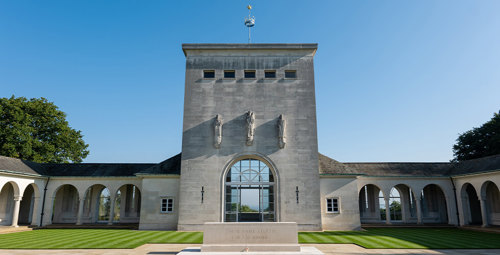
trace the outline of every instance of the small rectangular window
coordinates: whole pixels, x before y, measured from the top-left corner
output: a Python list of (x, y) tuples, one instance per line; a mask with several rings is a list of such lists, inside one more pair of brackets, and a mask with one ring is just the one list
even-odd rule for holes
[(233, 79), (235, 78), (235, 70), (224, 70), (224, 78), (228, 78)]
[(276, 71), (274, 70), (265, 70), (264, 75), (265, 73), (264, 77), (266, 78), (270, 78), (271, 79), (276, 78)]
[(174, 202), (173, 198), (162, 198), (161, 201), (161, 212), (164, 213), (168, 213), (173, 212), (173, 202)]
[(215, 78), (215, 70), (204, 70), (203, 73), (203, 78)]
[(297, 78), (296, 71), (297, 70), (285, 70), (285, 78), (289, 79), (293, 79)]
[(338, 198), (328, 198), (326, 199), (327, 203), (327, 207), (326, 205), (327, 211), (327, 213), (339, 213), (339, 207)]
[(251, 79), (255, 79), (256, 77), (256, 71), (254, 70), (245, 70), (244, 73), (244, 78)]

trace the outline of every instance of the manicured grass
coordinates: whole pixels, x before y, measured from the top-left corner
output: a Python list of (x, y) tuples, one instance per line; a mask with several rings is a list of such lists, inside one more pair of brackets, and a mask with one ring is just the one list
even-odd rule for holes
[(359, 245), (366, 248), (417, 248), (440, 249), (474, 249), (478, 248), (485, 249), (489, 249), (493, 248), (500, 249), (500, 234), (479, 232), (450, 228), (370, 228), (365, 231), (337, 231), (315, 232), (299, 232), (299, 243), (338, 243), (343, 244), (350, 243)]
[(37, 230), (0, 235), (0, 249), (85, 249), (98, 248), (105, 249), (112, 248), (116, 249), (121, 248), (125, 249), (130, 248), (135, 248), (147, 243), (202, 243), (202, 238), (203, 234), (199, 232), (154, 231), (118, 230), (94, 229), (44, 229), (42, 230)]
[[(500, 249), (500, 234), (486, 233), (449, 228), (370, 228), (366, 231), (338, 231), (316, 232), (299, 232), (299, 243), (352, 243), (368, 248), (424, 248), (437, 249), (486, 248), (495, 248)], [(118, 230), (94, 229), (46, 229), (0, 235), (0, 249), (57, 249), (124, 248), (134, 248), (147, 243), (172, 243), (201, 244), (203, 234), (199, 232), (153, 231)]]

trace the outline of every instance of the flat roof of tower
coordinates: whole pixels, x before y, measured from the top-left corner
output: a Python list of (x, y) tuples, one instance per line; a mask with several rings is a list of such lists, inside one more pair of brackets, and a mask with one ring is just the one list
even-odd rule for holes
[(318, 43), (260, 43), (242, 44), (220, 43), (205, 43), (197, 44), (185, 43), (187, 44), (182, 44), (182, 48), (185, 55), (186, 55), (186, 50), (283, 50), (306, 49), (317, 51)]

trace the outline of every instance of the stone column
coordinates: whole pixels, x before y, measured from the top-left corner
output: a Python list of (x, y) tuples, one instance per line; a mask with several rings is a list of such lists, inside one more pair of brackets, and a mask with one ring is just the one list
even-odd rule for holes
[(80, 198), (79, 203), (77, 218), (76, 226), (77, 225), (82, 225), (83, 210), (84, 204), (85, 199)]
[(113, 223), (114, 214), (115, 204), (115, 196), (112, 196), (110, 197), (111, 201), (110, 214), (109, 216), (108, 225), (112, 225)]
[(31, 217), (31, 221), (30, 225), (40, 226), (39, 225), (39, 213), (40, 215), (39, 205), (40, 197), (34, 197), (32, 213)]
[(417, 224), (423, 224), (422, 218), (422, 214), (421, 201), (422, 201), (421, 197), (418, 197), (415, 202), (416, 202), (417, 221)]
[(391, 224), (390, 213), (390, 209), (389, 198), (384, 198), (385, 202), (386, 212), (385, 210), (386, 216), (386, 224)]
[(20, 203), (22, 199), (22, 196), (17, 196), (15, 197), (14, 198), (14, 206), (12, 214), (12, 222), (11, 226), (14, 227), (18, 227), (18, 220), (20, 207)]
[(486, 204), (487, 202), (485, 197), (481, 197), (480, 200), (481, 213), (482, 219), (482, 227), (487, 227), (489, 225), (488, 222), (488, 215), (487, 208)]

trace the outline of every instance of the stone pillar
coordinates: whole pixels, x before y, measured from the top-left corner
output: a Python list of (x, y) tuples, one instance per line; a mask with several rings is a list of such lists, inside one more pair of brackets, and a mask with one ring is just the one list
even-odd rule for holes
[(385, 211), (386, 215), (386, 224), (391, 224), (390, 213), (390, 209), (389, 198), (384, 198), (385, 202), (386, 212)]
[(417, 224), (423, 224), (422, 217), (422, 208), (421, 204), (422, 198), (420, 197), (418, 197), (415, 202), (416, 202), (416, 206), (417, 220)]
[(22, 199), (22, 196), (17, 196), (15, 197), (14, 198), (14, 206), (12, 214), (12, 222), (11, 226), (14, 227), (18, 227), (18, 220), (20, 207), (20, 203)]
[(488, 222), (488, 217), (487, 206), (486, 204), (487, 202), (485, 197), (481, 197), (480, 200), (481, 213), (482, 219), (482, 227), (487, 227), (489, 225)]
[(40, 215), (39, 205), (40, 197), (34, 197), (32, 213), (31, 217), (31, 221), (30, 225), (40, 226), (39, 225), (39, 213)]
[(84, 198), (80, 198), (79, 203), (77, 218), (76, 226), (77, 225), (82, 225), (83, 210), (84, 204), (85, 199)]
[(108, 225), (112, 225), (113, 223), (114, 214), (115, 204), (115, 196), (110, 196), (111, 202), (110, 213), (108, 223)]

